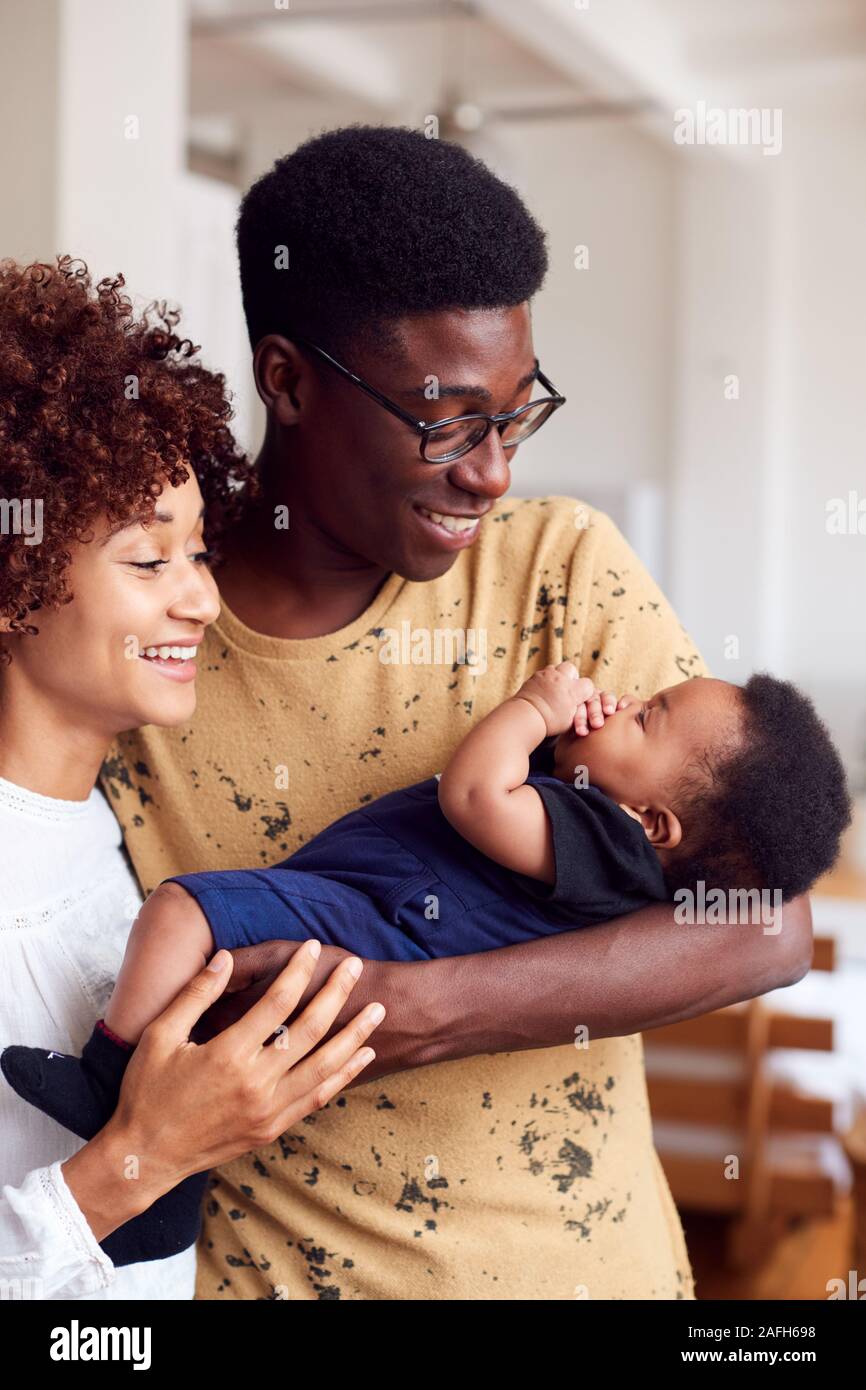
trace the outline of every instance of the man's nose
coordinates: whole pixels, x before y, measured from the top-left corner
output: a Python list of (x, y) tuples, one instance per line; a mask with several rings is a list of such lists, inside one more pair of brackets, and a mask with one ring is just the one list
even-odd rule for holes
[(497, 430), (494, 426), (480, 444), (452, 464), (449, 470), (449, 479), (454, 485), (465, 491), (496, 499), (506, 494), (511, 484), (510, 461)]

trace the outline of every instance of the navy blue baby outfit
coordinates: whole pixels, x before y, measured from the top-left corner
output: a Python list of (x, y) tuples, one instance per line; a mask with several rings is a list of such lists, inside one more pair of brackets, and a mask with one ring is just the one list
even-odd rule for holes
[[(550, 739), (532, 754), (528, 781), (541, 795), (553, 828), (556, 882), (550, 885), (507, 870), (470, 845), (451, 826), (439, 808), (437, 777), (388, 794), (340, 818), (279, 865), (251, 870), (231, 870), (174, 876), (198, 901), (210, 923), (216, 947), (236, 947), (276, 939), (301, 940), (314, 937), (371, 959), (407, 961), (480, 952), (615, 918), (666, 896), (661, 866), (640, 825), (596, 788), (578, 789), (551, 776)], [(80, 1058), (19, 1045), (3, 1049), (0, 1065), (4, 1076), (22, 1097), (88, 1140), (112, 1115), (132, 1048), (119, 1043), (98, 1023)], [(194, 1174), (102, 1241), (102, 1247), (117, 1266), (167, 1257), (196, 1240), (207, 1173)]]
[(612, 919), (667, 897), (661, 866), (640, 825), (597, 788), (579, 789), (548, 774), (553, 759), (550, 739), (533, 753), (527, 782), (540, 793), (553, 826), (556, 882), (549, 885), (504, 868), (471, 845), (450, 825), (439, 807), (437, 777), (397, 790), (341, 817), (279, 864), (265, 868), (200, 872), (173, 876), (198, 902), (210, 924), (216, 949), (244, 946), (275, 939), (303, 940), (312, 937), (371, 959), (408, 961), (481, 952)]

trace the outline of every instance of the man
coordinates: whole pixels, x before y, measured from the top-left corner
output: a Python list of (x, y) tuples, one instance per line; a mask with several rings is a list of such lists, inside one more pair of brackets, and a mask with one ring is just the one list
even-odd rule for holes
[[(144, 890), (170, 874), (277, 862), (350, 808), (439, 771), (466, 730), (543, 665), (571, 658), (601, 689), (642, 695), (706, 670), (668, 604), (608, 519), (566, 497), (505, 502), (516, 445), (551, 418), (561, 398), (535, 361), (529, 307), (547, 269), (543, 234), (514, 192), (460, 148), (401, 129), (355, 127), (318, 136), (278, 163), (245, 196), (237, 229), (242, 283), (258, 388), (269, 415), (258, 467), (263, 493), (231, 535), (217, 577), (224, 606), (199, 658), (198, 709), (190, 728), (123, 737), (106, 779)], [(351, 1006), (381, 998), (389, 1013), (375, 1035), (376, 1060), (357, 1085), (275, 1144), (216, 1172), (199, 1253), (199, 1298), (397, 1299), (694, 1298), (682, 1230), (652, 1143), (640, 1031), (790, 982), (804, 974), (812, 950), (807, 907), (789, 910), (778, 936), (753, 928), (677, 927), (666, 904), (609, 924), (487, 954), (406, 965), (368, 962)], [(265, 974), (293, 948), (280, 945), (239, 979)], [(442, 634), (459, 631), (464, 650), (447, 652)], [(606, 712), (596, 698), (588, 717), (597, 726)], [(340, 953), (323, 950), (322, 975)]]

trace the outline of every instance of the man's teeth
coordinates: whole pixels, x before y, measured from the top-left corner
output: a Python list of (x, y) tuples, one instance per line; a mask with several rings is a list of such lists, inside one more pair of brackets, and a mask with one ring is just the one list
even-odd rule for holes
[(196, 654), (196, 646), (174, 646), (162, 645), (158, 647), (151, 646), (144, 649), (143, 655), (149, 659), (158, 658), (165, 660), (171, 658), (179, 660), (192, 660)]
[(437, 513), (419, 506), (419, 510), (425, 515), (448, 530), (454, 532), (462, 532), (473, 528), (478, 522), (478, 518), (469, 518)]

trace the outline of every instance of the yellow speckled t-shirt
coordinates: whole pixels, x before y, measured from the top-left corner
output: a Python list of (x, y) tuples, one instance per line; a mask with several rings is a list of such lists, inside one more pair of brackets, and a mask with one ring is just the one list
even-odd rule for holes
[[(483, 522), (478, 539), (439, 580), (416, 584), (391, 573), (365, 613), (340, 631), (309, 639), (281, 639), (255, 633), (224, 607), (200, 649), (197, 711), (190, 726), (169, 730), (148, 727), (118, 740), (105, 766), (104, 782), (142, 887), (147, 892), (171, 874), (277, 863), (336, 818), (365, 802), (440, 772), (464, 734), (544, 664), (570, 658), (601, 687), (646, 696), (706, 668), (660, 592), (608, 517), (565, 497), (500, 501)], [(695, 1297), (681, 1226), (652, 1139), (640, 1034), (569, 1046), (478, 1056), (400, 1072), (343, 1093), (273, 1143), (215, 1170), (200, 1242), (197, 1296), (204, 1299), (664, 1299)]]

